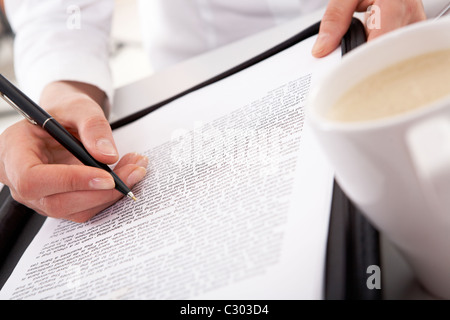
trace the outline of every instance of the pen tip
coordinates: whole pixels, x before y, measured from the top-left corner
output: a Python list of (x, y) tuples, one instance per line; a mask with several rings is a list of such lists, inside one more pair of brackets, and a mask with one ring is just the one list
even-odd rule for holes
[(135, 201), (137, 201), (137, 199), (131, 191), (127, 194), (127, 196)]

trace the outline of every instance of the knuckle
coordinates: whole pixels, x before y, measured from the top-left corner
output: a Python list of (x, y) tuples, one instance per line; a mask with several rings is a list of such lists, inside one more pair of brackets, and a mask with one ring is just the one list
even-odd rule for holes
[(105, 117), (101, 115), (91, 115), (84, 120), (84, 126), (87, 128), (91, 128), (100, 127), (109, 126), (109, 124)]
[(10, 189), (11, 196), (16, 202), (23, 203), (25, 204), (25, 200), (13, 189)]
[(15, 193), (22, 199), (27, 200), (31, 200), (35, 198), (36, 196), (36, 191), (37, 193), (35, 186), (31, 180), (26, 177), (21, 177), (16, 180), (15, 186), (14, 184)]
[(88, 221), (92, 218), (92, 214), (86, 213), (79, 213), (70, 217), (69, 220), (78, 223), (83, 223)]
[(63, 210), (64, 208), (63, 204), (56, 198), (42, 197), (44, 198), (39, 199), (39, 209), (49, 217), (60, 218), (64, 216)]
[(112, 129), (110, 129), (110, 125), (109, 123), (104, 116), (100, 115), (92, 115), (84, 119), (80, 127), (81, 131), (81, 135), (84, 136), (89, 133), (89, 135), (90, 135), (99, 136), (97, 135), (103, 136)]
[(335, 8), (326, 11), (323, 17), (323, 21), (329, 25), (334, 25), (339, 23), (344, 19), (345, 15), (345, 14), (344, 10), (339, 7), (333, 7)]
[(74, 172), (64, 172), (59, 175), (58, 180), (59, 178), (58, 185), (63, 186), (62, 189), (67, 192), (78, 190), (78, 178), (75, 174), (74, 176)]
[(66, 99), (67, 104), (75, 108), (87, 109), (87, 108), (91, 109), (92, 108), (100, 108), (95, 101), (90, 98), (87, 94), (77, 92), (72, 94), (65, 97)]

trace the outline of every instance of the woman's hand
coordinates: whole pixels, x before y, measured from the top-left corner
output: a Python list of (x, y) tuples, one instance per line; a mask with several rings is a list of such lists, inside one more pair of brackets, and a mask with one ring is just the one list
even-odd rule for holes
[[(80, 222), (86, 221), (124, 196), (114, 188), (115, 184), (111, 175), (103, 170), (85, 166), (41, 128), (23, 120), (5, 130), (0, 137), (0, 181), (9, 186), (13, 198), (43, 215)], [(100, 105), (104, 104), (105, 96), (99, 89), (85, 84), (70, 82), (58, 82), (47, 86), (42, 95), (40, 104), (59, 122), (80, 140), (92, 156), (102, 163), (113, 164), (119, 160), (109, 124)], [(148, 159), (138, 154), (127, 154), (116, 165), (115, 172), (130, 188), (145, 176)]]
[(404, 26), (427, 19), (424, 8), (421, 0), (330, 0), (322, 20), (318, 37), (312, 51), (313, 55), (318, 58), (326, 56), (338, 47), (343, 36), (344, 36), (350, 25), (354, 12), (363, 12), (373, 5), (379, 8), (380, 20), (379, 28), (375, 28), (366, 25), (367, 36), (369, 41), (386, 33)]

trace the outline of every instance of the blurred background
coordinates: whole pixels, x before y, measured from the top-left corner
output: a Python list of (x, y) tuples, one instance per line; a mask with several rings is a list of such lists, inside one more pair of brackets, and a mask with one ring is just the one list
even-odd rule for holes
[[(13, 62), (13, 37), (10, 26), (7, 21), (5, 16), (4, 9), (3, 0), (0, 0), (0, 4), (1, 8), (0, 13), (0, 73), (13, 82), (15, 82)], [(15, 114), (15, 111), (2, 99), (0, 99), (0, 133), (11, 123), (19, 119), (19, 116)]]
[[(116, 7), (114, 13), (112, 29), (111, 54), (111, 67), (114, 85), (117, 88), (151, 75), (153, 71), (142, 46), (137, 0), (114, 0)], [(0, 36), (0, 73), (5, 76), (13, 82), (15, 82), (14, 72), (13, 49), (13, 35), (5, 16), (3, 5), (4, 0), (0, 0)], [(8, 126), (21, 118), (14, 110), (0, 98), (0, 134)], [(444, 7), (444, 3), (448, 5), (448, 0), (423, 0), (429, 17), (434, 17)]]
[[(137, 4), (137, 0), (115, 0), (116, 7), (113, 19), (112, 31), (111, 54), (111, 67), (114, 85), (116, 88), (138, 80), (151, 74), (152, 70), (142, 46)], [(13, 44), (13, 34), (4, 13), (3, 0), (0, 0), (0, 6), (2, 9), (0, 12), (0, 73), (14, 83), (16, 83), (14, 75)], [(10, 125), (15, 122), (22, 119), (3, 99), (0, 99), (0, 133)]]

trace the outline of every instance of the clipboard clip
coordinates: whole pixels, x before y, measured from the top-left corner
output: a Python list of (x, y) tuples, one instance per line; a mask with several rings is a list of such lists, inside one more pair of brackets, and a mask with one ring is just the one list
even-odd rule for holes
[(37, 125), (37, 122), (34, 120), (26, 113), (21, 109), (11, 100), (10, 100), (8, 96), (7, 96), (2, 92), (0, 92), (0, 95), (3, 100), (4, 100), (20, 114), (30, 122), (31, 124), (36, 125)]

